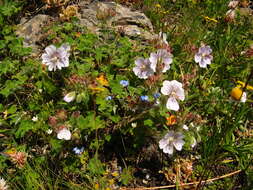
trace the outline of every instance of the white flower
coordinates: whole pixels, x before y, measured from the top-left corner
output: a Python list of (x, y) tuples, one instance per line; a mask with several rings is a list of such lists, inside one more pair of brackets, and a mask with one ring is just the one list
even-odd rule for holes
[(64, 101), (69, 103), (70, 102), (71, 102), (75, 99), (76, 95), (75, 91), (73, 91), (65, 95), (63, 99)]
[(240, 102), (241, 102), (245, 103), (247, 99), (247, 95), (246, 92), (243, 92), (241, 96)]
[(8, 186), (6, 182), (3, 178), (0, 177), (0, 190), (7, 190), (8, 188)]
[(188, 131), (189, 129), (190, 128), (186, 125), (183, 125), (182, 129), (183, 127), (183, 129)]
[(70, 66), (69, 65), (69, 59), (70, 53), (69, 55), (70, 46), (66, 44), (64, 44), (59, 48), (57, 48), (53, 45), (51, 45), (45, 48), (46, 53), (42, 54), (42, 63), (48, 66), (48, 70), (51, 71), (56, 71), (57, 69), (61, 70), (61, 68)]
[(173, 154), (173, 152), (174, 146), (176, 150), (181, 151), (183, 146), (185, 143), (182, 139), (184, 138), (183, 134), (179, 132), (169, 131), (159, 142), (159, 148), (163, 150), (164, 153)]
[(45, 132), (50, 135), (51, 133), (52, 135), (53, 130), (51, 129), (49, 129)]
[(69, 140), (71, 139), (71, 132), (66, 128), (62, 128), (64, 129), (59, 130), (57, 134), (57, 137), (58, 139)]
[(150, 57), (149, 59), (151, 63), (151, 67), (155, 72), (157, 68), (162, 70), (162, 72), (165, 72), (170, 69), (170, 65), (172, 62), (173, 61), (172, 58), (173, 57), (171, 53), (164, 49), (159, 49), (156, 53), (152, 53), (151, 52)]
[(138, 127), (137, 126), (137, 124), (138, 123), (135, 122), (131, 123), (131, 126), (134, 128)]
[(38, 120), (38, 116), (34, 116), (32, 119), (32, 121), (37, 122)]
[(179, 105), (177, 101), (177, 99), (184, 101), (183, 100), (185, 99), (184, 90), (182, 87), (182, 83), (179, 82), (175, 80), (170, 81), (166, 80), (165, 80), (161, 89), (161, 93), (164, 95), (168, 95), (169, 97), (167, 101), (166, 107), (171, 110), (178, 111), (179, 109)]
[(195, 58), (194, 58), (196, 63), (200, 63), (199, 64), (201, 68), (206, 68), (209, 63), (210, 65), (213, 58), (212, 54), (211, 56), (212, 50), (210, 47), (211, 46), (203, 46), (199, 48), (198, 53), (195, 54)]
[(154, 70), (151, 67), (151, 61), (150, 63), (149, 59), (139, 58), (136, 60), (135, 61), (135, 65), (136, 65), (133, 69), (133, 71), (138, 78), (142, 79), (146, 79), (154, 74)]

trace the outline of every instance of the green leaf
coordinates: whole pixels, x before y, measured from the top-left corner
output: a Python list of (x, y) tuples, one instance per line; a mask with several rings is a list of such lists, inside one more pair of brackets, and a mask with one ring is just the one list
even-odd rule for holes
[(14, 114), (17, 110), (17, 109), (16, 105), (12, 105), (8, 110), (8, 112), (7, 110), (8, 114)]
[(91, 159), (90, 160), (88, 164), (88, 170), (94, 175), (102, 175), (105, 171), (103, 167), (103, 165), (99, 159), (98, 160), (97, 155), (95, 155), (95, 157)]
[(4, 86), (5, 86), (0, 92), (0, 94), (5, 95), (3, 96), (7, 97), (16, 91), (16, 90), (22, 88), (20, 87), (23, 82), (22, 81), (12, 80), (8, 80), (6, 81)]
[(149, 127), (153, 126), (153, 121), (149, 119), (148, 119), (144, 121), (144, 125), (149, 126)]
[(77, 120), (77, 126), (81, 129), (89, 129), (91, 131), (96, 130), (100, 128), (104, 128), (105, 126), (104, 122), (102, 119), (101, 121), (99, 116), (95, 116), (95, 113), (93, 112), (89, 112), (87, 117), (84, 118), (83, 116), (78, 117)]
[(25, 133), (35, 128), (33, 127), (35, 126), (33, 122), (29, 120), (25, 120), (23, 121), (22, 121), (18, 127), (17, 131), (15, 133), (15, 137), (18, 138), (24, 137)]

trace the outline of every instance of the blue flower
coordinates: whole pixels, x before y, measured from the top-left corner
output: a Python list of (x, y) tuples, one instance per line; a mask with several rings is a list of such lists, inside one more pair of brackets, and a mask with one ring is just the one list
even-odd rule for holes
[(123, 87), (127, 87), (129, 84), (130, 83), (126, 80), (121, 80), (120, 83)]
[(142, 99), (140, 100), (148, 102), (149, 101), (149, 97), (146, 95), (144, 95), (139, 97)]
[(162, 95), (159, 93), (154, 93), (153, 95), (156, 100), (158, 98)]
[(79, 147), (74, 147), (73, 150), (74, 153), (78, 155), (82, 154), (84, 151), (84, 147), (78, 148)]
[(112, 96), (108, 96), (104, 99), (108, 100), (112, 100)]

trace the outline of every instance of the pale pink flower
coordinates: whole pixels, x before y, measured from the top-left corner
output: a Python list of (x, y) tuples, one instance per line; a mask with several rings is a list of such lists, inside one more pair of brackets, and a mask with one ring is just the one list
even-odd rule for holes
[(57, 134), (57, 138), (63, 140), (70, 140), (71, 138), (71, 133), (68, 129), (64, 127), (65, 128), (60, 129)]
[(206, 68), (209, 63), (210, 65), (213, 58), (212, 54), (211, 56), (212, 50), (210, 47), (211, 46), (203, 46), (199, 48), (198, 53), (195, 54), (195, 58), (194, 58), (196, 63), (199, 63), (199, 66), (202, 68)]
[(75, 98), (76, 96), (76, 92), (74, 91), (71, 92), (65, 95), (63, 99), (64, 101), (70, 103), (68, 102), (72, 102)]
[(180, 132), (169, 131), (159, 142), (159, 148), (163, 150), (164, 153), (167, 153), (171, 155), (173, 154), (174, 146), (176, 150), (181, 151), (183, 146), (185, 143), (183, 139), (184, 137), (184, 135)]
[(182, 87), (182, 83), (179, 82), (175, 80), (170, 81), (166, 80), (165, 80), (161, 89), (161, 93), (164, 95), (168, 95), (169, 97), (167, 101), (166, 107), (171, 110), (178, 111), (179, 109), (179, 105), (177, 101), (177, 100), (181, 100), (183, 101), (185, 99), (184, 90)]
[(138, 78), (142, 79), (146, 79), (154, 74), (154, 70), (151, 67), (151, 61), (150, 63), (149, 59), (139, 58), (135, 61), (135, 65), (136, 65), (133, 69), (133, 71)]
[(172, 63), (173, 59), (172, 60), (173, 56), (173, 55), (165, 49), (160, 49), (155, 53), (151, 53), (150, 56), (149, 61), (150, 59), (151, 64), (151, 68), (155, 71), (157, 71), (157, 69), (162, 71), (163, 73), (170, 69), (170, 64)]
[(42, 63), (48, 66), (48, 70), (51, 71), (56, 71), (57, 69), (61, 70), (64, 67), (68, 67), (69, 65), (69, 59), (70, 53), (69, 55), (70, 46), (66, 44), (63, 44), (61, 47), (57, 48), (53, 45), (51, 45), (45, 48), (46, 53), (43, 53), (41, 57), (42, 59)]

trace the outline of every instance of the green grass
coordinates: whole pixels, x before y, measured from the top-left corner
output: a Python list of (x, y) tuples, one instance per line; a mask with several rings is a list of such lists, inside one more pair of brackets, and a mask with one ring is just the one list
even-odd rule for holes
[[(0, 176), (6, 180), (11, 189), (51, 189), (99, 189), (107, 190), (122, 187), (145, 186), (144, 180), (148, 186), (159, 186), (177, 184), (177, 190), (180, 183), (187, 183), (210, 179), (240, 170), (238, 174), (198, 186), (198, 189), (249, 189), (253, 184), (252, 164), (253, 142), (252, 138), (253, 112), (252, 108), (253, 104), (252, 89), (240, 87), (247, 93), (247, 101), (243, 103), (232, 98), (230, 94), (232, 89), (238, 85), (237, 80), (253, 86), (253, 71), (252, 56), (247, 56), (240, 52), (247, 51), (252, 43), (252, 17), (239, 15), (232, 23), (224, 20), (227, 9), (228, 0), (210, 1), (178, 0), (174, 2), (166, 0), (156, 0), (132, 1), (131, 6), (141, 10), (151, 19), (156, 33), (163, 32), (167, 34), (167, 40), (172, 50), (173, 62), (170, 69), (154, 82), (138, 78), (133, 72), (134, 62), (138, 57), (148, 58), (151, 53), (157, 50), (153, 42), (145, 45), (137, 40), (133, 41), (112, 31), (105, 31), (102, 38), (90, 33), (76, 23), (75, 19), (59, 23), (50, 28), (50, 34), (44, 41), (45, 46), (52, 44), (59, 46), (67, 42), (71, 47), (69, 67), (52, 72), (41, 64), (41, 59), (30, 58), (31, 49), (22, 47), (22, 39), (18, 39), (14, 33), (20, 17), (31, 1), (0, 1), (0, 162)], [(166, 109), (167, 97), (162, 95), (159, 105), (154, 105), (153, 93), (160, 92), (163, 80), (175, 80), (184, 83), (185, 101), (179, 101), (180, 110), (176, 112)], [(182, 151), (175, 151), (171, 157), (163, 153), (158, 144), (168, 130), (183, 131), (185, 143)], [(212, 63), (206, 68), (200, 68), (194, 60), (194, 55), (203, 42), (214, 50)], [(70, 141), (58, 140), (57, 131), (61, 125), (68, 126), (73, 136)], [(25, 152), (28, 159), (22, 164), (15, 162), (10, 156), (18, 152)], [(76, 99), (69, 103), (63, 101), (64, 94), (76, 91)], [(178, 118), (174, 125), (166, 125), (167, 119), (171, 114)], [(73, 147), (84, 147), (84, 152), (79, 155), (74, 154)], [(129, 85), (126, 89), (120, 85), (120, 80), (129, 80)], [(149, 103), (140, 100), (140, 95), (149, 95)], [(97, 79), (103, 75), (108, 85), (103, 84)], [(192, 126), (188, 132), (182, 129), (183, 125)], [(196, 148), (190, 146), (195, 138), (197, 142)], [(52, 118), (57, 118), (57, 124), (52, 124)], [(47, 129), (53, 129), (52, 135), (47, 133)], [(38, 121), (31, 121), (34, 116), (38, 116)], [(105, 99), (110, 95), (112, 100)], [(190, 169), (184, 169), (191, 164)], [(56, 38), (58, 43), (53, 43)], [(146, 178), (147, 174), (152, 178)]]

